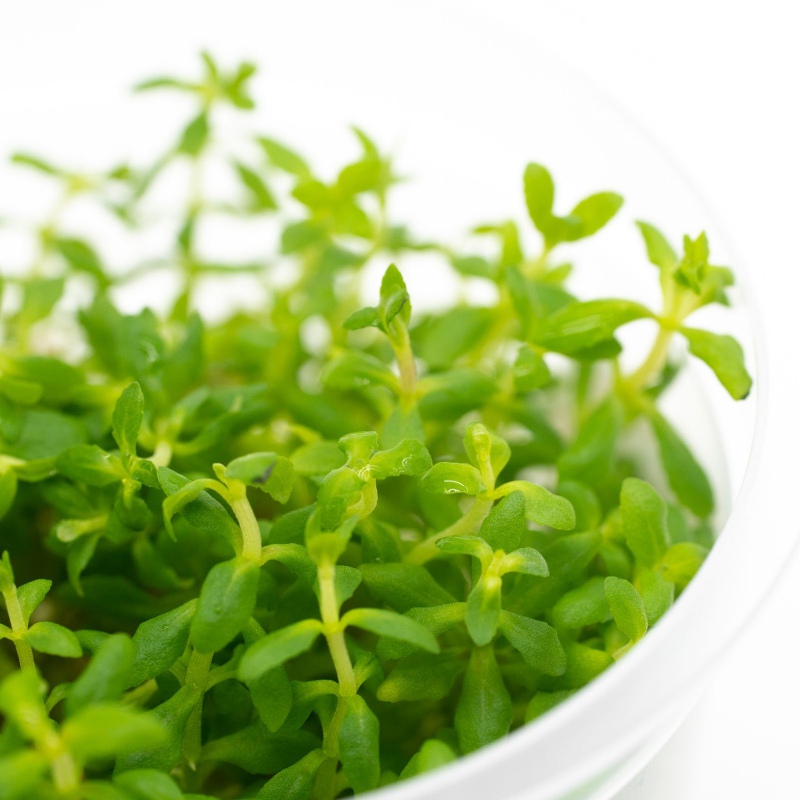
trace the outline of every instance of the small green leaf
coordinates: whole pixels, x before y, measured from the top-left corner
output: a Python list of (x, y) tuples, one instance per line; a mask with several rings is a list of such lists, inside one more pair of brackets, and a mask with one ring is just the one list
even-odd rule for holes
[(25, 641), (35, 650), (39, 652), (69, 658), (79, 658), (82, 654), (82, 649), (78, 640), (73, 632), (61, 625), (47, 621), (36, 623), (27, 630), (24, 636)]
[(592, 195), (580, 201), (570, 212), (570, 216), (578, 219), (581, 223), (579, 235), (574, 238), (583, 238), (592, 235), (605, 226), (616, 214), (623, 204), (623, 198), (618, 194), (611, 192), (600, 192)]
[(124, 634), (115, 634), (107, 637), (94, 654), (89, 664), (72, 685), (68, 692), (66, 710), (67, 716), (71, 716), (87, 706), (119, 701), (129, 684), (131, 668), (133, 664), (134, 648), (130, 638)]
[(365, 583), (369, 590), (377, 599), (386, 603), (403, 614), (413, 608), (437, 606), (454, 603), (454, 599), (432, 576), (423, 566), (407, 563), (389, 563), (385, 564), (362, 564), (360, 568)]
[(384, 329), (389, 331), (389, 326), (397, 316), (402, 325), (408, 326), (411, 316), (411, 303), (405, 283), (400, 272), (393, 263), (387, 269), (383, 277), (380, 290), (380, 303), (379, 307)]
[(501, 611), (502, 589), (501, 579), (485, 577), (478, 581), (468, 596), (465, 621), (469, 634), (477, 646), (488, 645), (494, 638), (496, 634)]
[(562, 530), (572, 530), (575, 526), (576, 519), (574, 509), (569, 500), (551, 493), (539, 485), (524, 481), (512, 481), (499, 487), (494, 493), (494, 497), (502, 497), (514, 492), (519, 492), (524, 496), (526, 511), (526, 518), (538, 524), (547, 526)]
[(114, 775), (113, 782), (136, 800), (183, 800), (184, 796), (178, 786), (168, 775), (153, 769), (143, 769), (139, 770), (132, 770)]
[(517, 573), (541, 577), (547, 577), (549, 573), (546, 561), (539, 551), (534, 548), (527, 547), (518, 549), (504, 556), (500, 563), (500, 574), (513, 573)]
[(523, 535), (527, 531), (525, 498), (523, 492), (517, 491), (508, 494), (494, 506), (480, 527), (479, 535), (492, 549), (497, 550), (501, 549), (507, 552), (517, 549), (521, 544)]
[(278, 503), (286, 503), (290, 497), (294, 483), (294, 468), (292, 462), (287, 458), (271, 453), (253, 453), (236, 459), (228, 464), (224, 471), (226, 479), (239, 480), (248, 485), (256, 487), (273, 497)]
[(349, 315), (344, 321), (343, 326), (346, 330), (359, 330), (368, 327), (382, 328), (382, 321), (379, 309), (377, 307), (369, 306), (358, 310)]
[(682, 327), (679, 332), (688, 340), (690, 353), (705, 362), (714, 372), (722, 385), (735, 400), (741, 400), (747, 397), (752, 386), (752, 380), (745, 367), (743, 349), (733, 337), (692, 328)]
[(265, 152), (272, 165), (281, 170), (297, 177), (304, 178), (310, 174), (309, 168), (305, 161), (296, 153), (285, 146), (274, 140), (264, 137), (262, 137), (257, 140)]
[(241, 632), (254, 610), (259, 579), (259, 564), (249, 559), (237, 558), (216, 565), (210, 570), (203, 584), (195, 613), (191, 623), (189, 640), (195, 649), (202, 653), (213, 653), (222, 649)]
[(611, 612), (606, 598), (604, 578), (600, 576), (596, 576), (589, 579), (585, 583), (563, 595), (553, 607), (553, 620), (558, 628), (578, 629), (586, 626), (605, 622), (611, 619)]
[(456, 760), (457, 756), (451, 747), (438, 739), (428, 739), (421, 747), (418, 753), (413, 756), (401, 773), (400, 778), (402, 780), (437, 769)]
[(646, 482), (636, 478), (628, 478), (623, 482), (620, 498), (620, 506), (623, 523), (623, 530), (627, 543), (637, 560), (642, 566), (653, 567), (665, 553), (669, 545), (669, 534), (667, 526), (667, 506), (652, 486)]
[(473, 556), (483, 562), (491, 559), (493, 552), (492, 548), (479, 536), (469, 535), (452, 535), (437, 539), (435, 543), (438, 548), (444, 552), (461, 554)]
[(68, 749), (77, 757), (82, 760), (107, 758), (132, 749), (144, 746), (154, 746), (165, 741), (165, 732), (155, 719), (149, 714), (143, 714), (129, 707), (111, 704), (87, 705), (68, 719), (62, 727), (61, 734)]
[(467, 464), (446, 462), (438, 462), (431, 467), (421, 479), (420, 483), (423, 489), (430, 492), (440, 494), (459, 494), (476, 495), (486, 490), (485, 486), (482, 481), (480, 473), (476, 467)]
[(421, 475), (431, 469), (432, 464), (430, 454), (423, 444), (413, 439), (406, 439), (389, 449), (376, 452), (369, 460), (369, 471), (372, 478), (382, 480), (388, 477), (403, 475)]
[(18, 482), (16, 472), (11, 468), (0, 471), (0, 520), (4, 517), (12, 507), (16, 495)]
[(133, 688), (161, 675), (172, 667), (184, 652), (188, 642), (189, 630), (198, 601), (194, 599), (170, 611), (147, 620), (139, 625), (132, 639), (134, 654), (131, 672), (126, 688)]
[(667, 581), (675, 584), (678, 591), (682, 591), (698, 571), (709, 552), (707, 548), (693, 542), (681, 542), (671, 546), (664, 554), (659, 565), (660, 572)]
[(552, 375), (543, 357), (528, 345), (523, 345), (520, 349), (514, 364), (513, 373), (515, 386), (518, 392), (530, 392), (548, 385), (552, 380)]
[(464, 666), (462, 659), (452, 655), (445, 654), (437, 656), (422, 652), (415, 652), (401, 658), (392, 671), (377, 690), (377, 698), (383, 702), (418, 702), (426, 700), (436, 701), (445, 698), (451, 691), (457, 676), (463, 672)]
[(97, 446), (88, 445), (75, 445), (64, 450), (57, 458), (56, 465), (60, 473), (73, 480), (85, 483), (90, 486), (103, 487), (119, 481), (126, 476), (118, 458), (107, 453)]
[(322, 624), (317, 620), (305, 620), (273, 632), (249, 646), (242, 657), (237, 674), (240, 680), (247, 682), (257, 679), (266, 672), (282, 664), (309, 649), (322, 631)]
[(555, 692), (538, 691), (531, 700), (526, 709), (525, 718), (526, 723), (533, 721), (555, 707), (573, 694), (573, 690), (564, 690)]
[(605, 591), (611, 613), (618, 628), (634, 643), (639, 641), (645, 634), (648, 628), (647, 614), (644, 602), (640, 594), (631, 583), (623, 579), (610, 576), (605, 579)]
[(317, 772), (327, 757), (321, 749), (315, 749), (294, 764), (280, 771), (265, 784), (256, 796), (260, 800), (307, 800), (311, 797)]
[(671, 272), (678, 265), (678, 257), (666, 238), (662, 233), (653, 226), (643, 221), (636, 221), (644, 240), (648, 259), (653, 264), (665, 272)]
[(707, 476), (687, 446), (661, 414), (651, 413), (649, 419), (658, 442), (661, 460), (672, 490), (680, 502), (699, 517), (704, 518), (711, 514), (714, 508), (714, 500), (713, 491)]
[(17, 594), (23, 617), (27, 623), (32, 613), (42, 602), (52, 587), (52, 581), (44, 579), (38, 579), (22, 585), (17, 588)]
[(455, 714), (455, 727), (461, 751), (468, 753), (499, 739), (508, 733), (512, 720), (512, 708), (511, 699), (499, 669), (491, 645), (473, 649), (465, 676), (462, 690)]
[(439, 653), (439, 647), (434, 636), (428, 628), (410, 617), (402, 615), (392, 611), (368, 608), (359, 608), (347, 612), (342, 618), (340, 623), (342, 627), (354, 626), (376, 634), (412, 644), (424, 650), (434, 653)]
[(300, 447), (292, 453), (291, 460), (297, 474), (305, 476), (323, 476), (342, 467), (345, 463), (345, 457), (337, 443), (330, 441), (311, 442)]
[(322, 375), (322, 382), (330, 388), (346, 390), (358, 389), (373, 385), (385, 386), (397, 395), (400, 391), (400, 386), (398, 378), (386, 364), (373, 356), (359, 351), (349, 351), (332, 360), (326, 367)]
[(114, 438), (122, 453), (128, 457), (136, 456), (136, 446), (144, 415), (144, 396), (138, 383), (133, 383), (126, 388), (120, 396), (115, 406), (112, 421), (112, 431)]
[(500, 630), (512, 646), (518, 650), (527, 664), (545, 675), (554, 676), (562, 675), (566, 668), (566, 656), (555, 629), (543, 622), (503, 610), (500, 616), (499, 624)]
[(552, 214), (555, 192), (553, 179), (547, 169), (540, 164), (530, 163), (525, 167), (524, 178), (524, 189), (525, 199), (529, 215), (535, 226), (543, 235), (546, 241), (550, 243), (550, 233), (552, 229), (553, 213)]
[(344, 700), (344, 711), (339, 734), (339, 752), (343, 770), (350, 784), (356, 793), (367, 792), (377, 787), (380, 775), (379, 736), (379, 720), (360, 695), (354, 695)]
[(675, 598), (675, 585), (669, 581), (659, 572), (645, 569), (640, 572), (636, 579), (636, 587), (642, 597), (645, 607), (649, 627), (655, 624), (671, 607)]

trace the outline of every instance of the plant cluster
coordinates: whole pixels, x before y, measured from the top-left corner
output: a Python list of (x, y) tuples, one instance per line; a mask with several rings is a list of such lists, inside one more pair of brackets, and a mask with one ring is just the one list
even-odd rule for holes
[[(733, 338), (688, 325), (695, 310), (725, 301), (732, 273), (711, 263), (706, 236), (684, 239), (681, 253), (651, 224), (638, 224), (664, 298), (658, 310), (627, 299), (579, 299), (567, 286), (572, 267), (554, 257), (609, 224), (623, 202), (614, 192), (593, 193), (562, 215), (554, 208), (554, 182), (545, 167), (530, 163), (524, 173), (524, 197), (542, 251), (530, 256), (515, 222), (480, 225), (466, 250), (420, 241), (388, 217), (388, 195), (399, 178), (390, 158), (358, 129), (359, 155), (331, 180), (318, 176), (303, 157), (270, 137), (254, 136), (238, 154), (216, 133), (218, 116), (252, 109), (250, 63), (228, 73), (204, 54), (204, 75), (196, 82), (161, 77), (138, 88), (187, 94), (197, 102), (191, 119), (153, 164), (84, 175), (23, 153), (12, 159), (58, 186), (55, 208), (31, 232), (37, 247), (29, 271), (5, 275), (0, 356), (0, 585), (8, 620), (0, 626), (0, 799), (120, 800), (257, 797), (263, 800), (327, 800), (369, 791), (450, 763), (546, 712), (613, 664), (662, 617), (697, 571), (711, 544), (712, 487), (702, 468), (658, 406), (684, 362), (681, 338), (737, 401), (751, 388), (741, 349)], [(175, 176), (187, 178), (186, 196), (165, 217), (175, 234), (163, 253), (122, 270), (105, 262), (100, 243), (68, 224), (73, 203), (92, 203), (135, 237), (154, 225), (151, 198)], [(400, 268), (410, 252), (423, 250), (493, 290), (495, 303), (479, 307), (455, 301), (442, 312), (415, 314)], [(279, 250), (247, 262), (222, 263), (205, 255), (202, 231), (219, 216), (279, 229)], [(263, 306), (212, 321), (197, 314), (197, 291), (244, 275), (265, 291)], [(166, 315), (150, 309), (123, 313), (120, 301), (159, 272), (169, 274), (177, 288)], [(655, 331), (652, 348), (637, 369), (623, 370), (617, 329), (637, 321)], [(359, 275), (377, 260), (387, 267), (374, 306), (360, 307)], [(211, 192), (208, 175), (222, 170), (234, 192)], [(73, 286), (89, 287), (89, 302), (70, 306)]]

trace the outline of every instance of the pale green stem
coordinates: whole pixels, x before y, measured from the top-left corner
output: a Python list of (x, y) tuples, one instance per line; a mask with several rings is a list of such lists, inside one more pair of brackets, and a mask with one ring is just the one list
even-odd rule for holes
[(441, 551), (436, 546), (436, 541), (448, 536), (459, 535), (471, 535), (476, 533), (491, 510), (494, 502), (490, 497), (478, 496), (466, 514), (459, 520), (447, 528), (434, 534), (418, 544), (409, 552), (405, 559), (408, 563), (423, 564), (439, 555)]
[(185, 685), (195, 687), (200, 693), (200, 697), (187, 722), (184, 735), (183, 754), (192, 769), (196, 767), (202, 747), (202, 726), (203, 694), (206, 688), (209, 671), (213, 657), (213, 653), (203, 654), (193, 649), (189, 662), (186, 675)]
[(165, 440), (159, 440), (150, 459), (151, 462), (157, 467), (164, 467), (169, 465), (172, 457), (172, 446), (170, 442)]
[(241, 530), (243, 539), (243, 549), (242, 554), (245, 558), (260, 560), (262, 544), (259, 525), (246, 494), (246, 488), (243, 484), (240, 489), (231, 488), (230, 504)]
[(14, 642), (21, 668), (26, 669), (36, 669), (32, 649), (23, 638), (28, 629), (27, 622), (24, 617), (19, 601), (16, 586), (12, 585), (3, 592), (8, 614), (14, 636)]

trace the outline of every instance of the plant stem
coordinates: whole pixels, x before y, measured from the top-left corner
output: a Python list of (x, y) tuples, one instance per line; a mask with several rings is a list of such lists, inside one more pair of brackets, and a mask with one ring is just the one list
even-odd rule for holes
[(439, 555), (441, 551), (436, 546), (435, 542), (445, 537), (455, 535), (470, 535), (476, 533), (493, 506), (493, 499), (486, 497), (478, 496), (466, 514), (459, 520), (445, 529), (434, 534), (418, 544), (409, 552), (405, 559), (407, 563), (423, 564)]
[(670, 343), (674, 332), (671, 328), (662, 326), (647, 357), (638, 368), (625, 379), (625, 383), (628, 388), (635, 392), (641, 391), (653, 377), (661, 371), (665, 365), (668, 357)]
[(166, 440), (159, 440), (150, 459), (151, 462), (157, 467), (168, 466), (172, 457), (172, 446), (170, 442)]
[(325, 635), (337, 675), (341, 697), (353, 696), (357, 689), (354, 671), (346, 645), (344, 634), (339, 625), (339, 611), (335, 591), (335, 565), (329, 561), (324, 561), (318, 568), (318, 577), (320, 589), (320, 608), (323, 625), (325, 626)]
[(21, 668), (26, 669), (36, 669), (32, 649), (24, 640), (24, 636), (29, 628), (22, 612), (17, 593), (17, 587), (13, 584), (3, 592), (11, 627), (15, 637), (14, 642)]
[(190, 658), (184, 685), (196, 687), (200, 693), (200, 698), (187, 721), (184, 737), (182, 750), (184, 757), (192, 769), (195, 769), (202, 747), (202, 724), (203, 694), (206, 688), (209, 670), (213, 657), (213, 653), (202, 654), (193, 649)]
[(247, 498), (246, 489), (243, 483), (240, 489), (231, 487), (231, 499), (230, 504), (241, 530), (243, 539), (243, 546), (242, 555), (248, 559), (260, 560), (262, 543), (259, 525), (251, 506)]

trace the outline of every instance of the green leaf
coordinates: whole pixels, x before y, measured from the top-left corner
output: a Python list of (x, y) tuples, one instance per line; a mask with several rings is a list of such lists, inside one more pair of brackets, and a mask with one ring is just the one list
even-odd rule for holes
[(139, 625), (132, 639), (134, 654), (130, 677), (126, 688), (138, 686), (149, 680), (157, 677), (169, 670), (182, 655), (188, 642), (189, 630), (198, 601), (194, 599), (170, 611), (145, 621)]
[(454, 599), (432, 576), (423, 566), (405, 563), (388, 563), (386, 564), (362, 564), (360, 568), (365, 583), (372, 595), (404, 614), (412, 608), (438, 606), (453, 603)]
[(131, 457), (136, 455), (136, 447), (140, 429), (142, 425), (144, 414), (144, 396), (141, 388), (138, 383), (132, 383), (121, 394), (115, 406), (112, 419), (112, 433), (123, 455)]
[(455, 713), (455, 727), (460, 747), (463, 753), (470, 753), (501, 738), (508, 733), (512, 720), (512, 708), (511, 699), (497, 664), (492, 646), (473, 649), (465, 676), (462, 690)]
[(68, 448), (59, 454), (56, 463), (57, 468), (61, 474), (75, 481), (85, 483), (90, 486), (103, 487), (119, 481), (126, 476), (118, 458), (105, 452), (96, 445), (80, 444)]
[(667, 580), (661, 573), (645, 569), (640, 572), (636, 579), (636, 587), (642, 597), (645, 606), (647, 619), (649, 628), (655, 624), (671, 607), (675, 598), (675, 585)]
[(35, 609), (40, 605), (52, 587), (52, 581), (44, 579), (38, 579), (17, 587), (17, 594), (23, 617), (27, 624)]
[(500, 563), (500, 574), (517, 573), (541, 577), (547, 577), (549, 573), (546, 561), (539, 551), (534, 548), (527, 547), (518, 549), (504, 556)]
[(359, 351), (349, 351), (332, 360), (326, 367), (322, 375), (323, 383), (330, 388), (346, 390), (358, 389), (373, 385), (385, 386), (396, 394), (401, 390), (398, 378), (386, 364), (373, 356)]
[(552, 211), (555, 193), (555, 189), (552, 177), (544, 166), (534, 163), (530, 163), (526, 166), (523, 179), (525, 199), (529, 215), (535, 226), (543, 235), (549, 244), (553, 219)]
[(513, 371), (515, 387), (520, 392), (530, 392), (548, 385), (552, 380), (552, 375), (543, 357), (529, 346), (524, 344), (518, 352), (514, 365)]
[(36, 623), (27, 630), (23, 639), (36, 651), (53, 655), (70, 658), (79, 658), (82, 654), (82, 649), (78, 640), (73, 632), (66, 628), (53, 622), (44, 621)]
[(0, 757), (0, 785), (5, 800), (22, 800), (41, 796), (41, 783), (49, 766), (49, 760), (42, 754), (33, 750), (20, 750)]
[(533, 721), (555, 707), (573, 694), (573, 690), (561, 690), (563, 691), (552, 692), (538, 691), (531, 700), (526, 709), (525, 718), (526, 723)]
[(451, 747), (437, 739), (428, 739), (421, 747), (418, 753), (413, 756), (401, 773), (400, 778), (402, 780), (437, 769), (456, 760), (457, 756)]
[[(142, 716), (150, 727), (150, 733), (139, 741), (133, 742), (122, 748), (117, 759), (116, 772), (120, 773), (135, 769), (153, 769), (169, 772), (180, 760), (186, 726), (190, 717), (202, 696), (194, 686), (188, 685), (182, 687), (167, 700)], [(85, 713), (99, 707), (90, 707), (81, 713)]]
[(558, 676), (564, 674), (566, 667), (566, 656), (555, 629), (546, 623), (507, 611), (503, 611), (500, 616), (499, 625), (500, 630), (512, 646), (519, 651), (526, 663), (537, 671), (550, 676)]
[(236, 459), (228, 464), (224, 471), (227, 479), (239, 480), (250, 486), (255, 486), (271, 496), (279, 503), (286, 503), (290, 497), (294, 484), (294, 468), (292, 462), (287, 458), (271, 453), (253, 453)]
[(72, 685), (67, 696), (66, 714), (70, 717), (87, 706), (118, 701), (128, 687), (134, 654), (134, 645), (126, 634), (114, 634), (105, 639), (93, 656), (89, 664)]
[(389, 449), (376, 452), (369, 460), (369, 471), (372, 478), (380, 480), (390, 477), (402, 475), (421, 475), (430, 469), (432, 465), (430, 454), (423, 444), (413, 439), (406, 439)]
[(656, 413), (648, 415), (659, 445), (661, 460), (671, 488), (678, 500), (696, 515), (703, 518), (711, 514), (714, 508), (714, 499), (712, 487), (703, 469), (696, 460), (689, 449), (664, 417)]
[(305, 620), (273, 632), (249, 646), (243, 655), (237, 671), (238, 679), (246, 682), (255, 680), (266, 672), (307, 651), (313, 644), (322, 631), (322, 624), (317, 620)]
[(340, 468), (345, 464), (345, 457), (336, 442), (327, 441), (311, 442), (300, 447), (291, 454), (291, 461), (297, 474), (305, 476), (322, 476)]
[(183, 800), (184, 795), (173, 780), (167, 774), (151, 769), (144, 769), (140, 770), (133, 770), (115, 775), (112, 782), (137, 800)]
[(643, 221), (636, 221), (644, 240), (648, 259), (653, 264), (665, 272), (670, 272), (675, 269), (678, 263), (678, 256), (662, 233), (653, 226)]
[(465, 620), (468, 632), (477, 646), (487, 645), (495, 638), (501, 611), (501, 601), (502, 583), (499, 578), (483, 577), (474, 587), (468, 595)]
[(287, 672), (283, 666), (278, 666), (264, 673), (259, 677), (247, 683), (251, 698), (261, 720), (271, 732), (276, 732), (281, 726), (292, 709), (292, 688)]
[(582, 238), (592, 235), (605, 226), (616, 214), (623, 204), (623, 198), (618, 194), (611, 192), (600, 192), (592, 195), (580, 201), (570, 212), (570, 216), (578, 219), (581, 223), (579, 235), (574, 238)]
[(316, 735), (304, 730), (270, 732), (259, 720), (206, 744), (202, 752), (202, 760), (207, 761), (222, 761), (236, 766), (252, 774), (266, 774), (275, 773), (290, 766), (319, 746), (319, 740)]
[(275, 210), (277, 207), (277, 203), (272, 193), (269, 189), (266, 183), (257, 172), (240, 162), (234, 162), (234, 167), (241, 183), (247, 193), (251, 209), (261, 212)]
[(681, 542), (671, 546), (664, 554), (659, 565), (659, 569), (664, 578), (668, 581), (675, 584), (678, 591), (682, 591), (698, 571), (709, 552), (707, 548), (693, 542)]
[(557, 310), (543, 321), (534, 335), (535, 342), (546, 349), (567, 355), (576, 354), (607, 342), (612, 339), (617, 329), (633, 321), (654, 316), (646, 307), (632, 301), (616, 299), (605, 299), (582, 302), (575, 301)]
[(514, 492), (518, 492), (522, 494), (525, 500), (526, 518), (531, 521), (561, 530), (572, 530), (575, 526), (576, 521), (575, 512), (569, 500), (551, 493), (539, 485), (524, 481), (512, 481), (501, 486), (495, 490), (494, 497), (502, 497)]
[(418, 389), (421, 395), (419, 402), (420, 413), (424, 419), (439, 422), (454, 422), (470, 411), (482, 408), (500, 391), (497, 382), (490, 376), (476, 369), (465, 367), (462, 367), (424, 376), (418, 383)]
[(428, 700), (434, 701), (443, 699), (449, 694), (457, 677), (464, 669), (463, 659), (452, 655), (435, 656), (422, 652), (416, 652), (400, 659), (394, 668), (378, 689), (377, 698), (383, 702), (418, 702)]
[(368, 327), (382, 328), (382, 321), (379, 308), (370, 306), (358, 310), (349, 315), (344, 321), (343, 326), (346, 330), (359, 330)]
[(667, 506), (652, 486), (646, 482), (636, 478), (628, 478), (623, 482), (620, 500), (624, 534), (627, 543), (637, 560), (642, 566), (653, 567), (664, 554), (669, 546), (669, 536), (667, 524)]
[(481, 537), (473, 535), (451, 535), (437, 539), (435, 543), (438, 548), (444, 552), (463, 554), (472, 556), (478, 559), (482, 562), (490, 560), (493, 554), (493, 550)]
[(121, 705), (107, 704), (99, 704), (84, 707), (68, 719), (62, 727), (61, 734), (68, 749), (81, 760), (108, 758), (122, 752), (145, 746), (154, 746), (166, 739), (164, 730), (152, 716)]
[(339, 733), (339, 752), (343, 770), (350, 784), (356, 793), (367, 792), (377, 787), (380, 775), (379, 736), (379, 723), (377, 718), (360, 695), (354, 695), (343, 700), (344, 712)]
[(647, 612), (642, 597), (630, 582), (610, 575), (605, 580), (605, 591), (611, 613), (618, 628), (634, 643), (639, 641), (645, 634), (648, 628)]
[(311, 797), (317, 772), (327, 757), (321, 749), (315, 749), (291, 766), (280, 771), (266, 783), (256, 796), (260, 800), (307, 800)]
[(527, 510), (524, 493), (516, 491), (508, 494), (494, 506), (480, 527), (479, 536), (494, 550), (502, 549), (507, 552), (515, 550), (521, 545), (523, 535), (527, 532), (526, 515)]
[(740, 400), (747, 397), (752, 386), (752, 380), (748, 373), (744, 363), (744, 353), (738, 342), (731, 336), (717, 334), (693, 328), (681, 327), (679, 332), (688, 340), (690, 353), (705, 362), (714, 372), (721, 383), (734, 400)]
[(438, 462), (431, 467), (421, 479), (420, 483), (423, 489), (430, 492), (440, 494), (465, 494), (474, 496), (487, 490), (481, 479), (480, 472), (474, 466), (460, 463)]
[(434, 636), (429, 629), (412, 618), (392, 611), (369, 608), (359, 608), (347, 612), (342, 618), (340, 623), (342, 627), (354, 626), (373, 633), (412, 644), (424, 650), (434, 653), (439, 652), (439, 647)]
[(195, 613), (191, 623), (189, 641), (195, 649), (202, 653), (213, 653), (219, 651), (234, 639), (242, 630), (252, 614), (255, 607), (259, 578), (259, 564), (251, 559), (237, 558), (216, 565), (210, 570), (203, 584)]
[(182, 132), (181, 137), (177, 146), (177, 151), (184, 154), (195, 158), (203, 149), (208, 142), (210, 130), (207, 112), (203, 111), (192, 119)]
[(259, 137), (258, 142), (265, 152), (272, 165), (281, 170), (297, 177), (303, 178), (307, 177), (310, 173), (309, 167), (306, 163), (299, 155), (282, 144), (272, 139), (264, 137)]
[(552, 612), (553, 620), (558, 628), (576, 629), (608, 621), (611, 617), (611, 612), (606, 598), (604, 578), (600, 576), (594, 576), (580, 586), (564, 594), (555, 605)]
[(411, 318), (411, 303), (405, 283), (399, 270), (395, 265), (391, 264), (384, 274), (380, 289), (380, 301), (379, 308), (384, 328), (388, 333), (390, 324), (397, 318), (403, 326), (408, 326)]
[[(423, 625), (435, 636), (441, 635), (454, 626), (464, 621), (466, 614), (466, 603), (450, 603), (439, 606), (410, 608), (404, 615)], [(401, 658), (414, 652), (416, 647), (405, 641), (401, 641), (388, 636), (379, 640), (376, 652), (382, 659), (396, 659)]]

